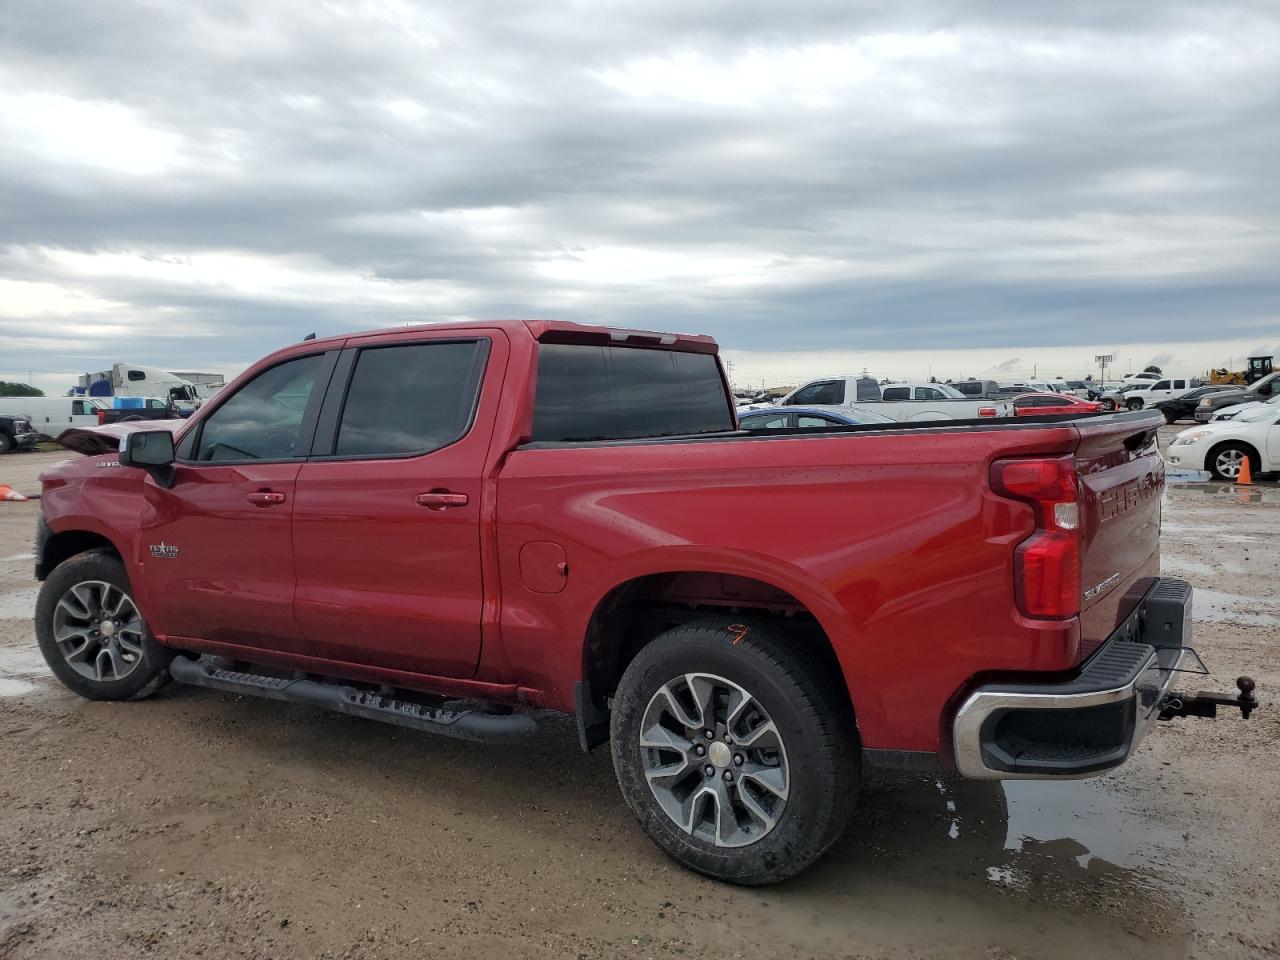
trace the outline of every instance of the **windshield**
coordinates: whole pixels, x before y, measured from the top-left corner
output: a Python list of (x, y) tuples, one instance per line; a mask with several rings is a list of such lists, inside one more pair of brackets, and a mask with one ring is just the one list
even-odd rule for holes
[(1266, 401), (1259, 407), (1243, 411), (1235, 418), (1235, 422), (1257, 422), (1275, 419), (1280, 410), (1276, 409), (1280, 406), (1280, 395)]
[(1276, 410), (1276, 403), (1268, 401), (1260, 407), (1255, 407), (1251, 410), (1246, 410), (1235, 418), (1235, 422), (1247, 424), (1257, 424), (1258, 421), (1275, 420), (1280, 410)]

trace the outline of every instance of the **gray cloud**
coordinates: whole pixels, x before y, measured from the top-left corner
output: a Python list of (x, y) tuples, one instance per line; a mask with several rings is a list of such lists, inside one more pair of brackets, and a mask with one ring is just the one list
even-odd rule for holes
[(1022, 347), (1257, 337), (1276, 317), (1280, 241), (1273, 161), (1280, 147), (1280, 23), (1267, 3), (1193, 4), (912, 4), (910, 9), (830, 1), (785, 8), (765, 3), (359, 5), (17, 2), (0, 31), (0, 280), (23, 284), (0, 309), (0, 336), (41, 363), (86, 366), (125, 357), (193, 365), (200, 357), (245, 361), (302, 334), (466, 316), (541, 316), (710, 332), (729, 345), (762, 350)]

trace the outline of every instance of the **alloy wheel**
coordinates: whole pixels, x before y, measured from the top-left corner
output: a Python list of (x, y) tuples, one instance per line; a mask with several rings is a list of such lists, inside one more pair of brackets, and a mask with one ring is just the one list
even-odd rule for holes
[(96, 682), (119, 681), (130, 675), (143, 662), (143, 622), (133, 599), (118, 587), (104, 581), (92, 580), (73, 584), (56, 603), (53, 619), (53, 631), (58, 650), (66, 661), (78, 674)]
[(1236, 479), (1240, 473), (1245, 455), (1241, 449), (1231, 448), (1219, 452), (1215, 460), (1216, 468), (1221, 475), (1232, 480)]
[(719, 847), (740, 847), (759, 841), (777, 825), (787, 803), (790, 781), (786, 750), (779, 730), (759, 701), (740, 685), (714, 674), (692, 673), (673, 678), (655, 692), (644, 712), (639, 737), (642, 766), (651, 791), (662, 810), (684, 833)]

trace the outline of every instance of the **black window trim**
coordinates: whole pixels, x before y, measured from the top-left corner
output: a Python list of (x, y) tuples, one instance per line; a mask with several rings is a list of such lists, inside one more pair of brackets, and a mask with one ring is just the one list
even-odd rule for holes
[[(178, 452), (186, 454), (175, 458), (175, 462), (185, 466), (198, 468), (243, 465), (305, 462), (312, 445), (321, 404), (328, 390), (339, 350), (331, 349), (312, 353), (300, 353), (285, 357), (258, 372), (224, 400), (220, 399), (218, 406), (201, 418), (195, 429), (182, 438), (178, 445)], [(299, 427), (299, 447), (301, 455), (285, 458), (252, 458), (209, 460), (200, 460), (192, 458), (199, 449), (206, 423), (228, 402), (261, 376), (287, 363), (316, 356), (321, 357), (323, 361), (318, 372)]]
[[(348, 462), (378, 460), (406, 460), (430, 455), (457, 444), (467, 437), (474, 427), (492, 348), (492, 335), (475, 336), (368, 342), (344, 348), (332, 376), (313, 436), (308, 462)], [(335, 453), (338, 435), (360, 353), (364, 351), (424, 345), (480, 343), (474, 362), (474, 385), (469, 414), (459, 433), (444, 443), (426, 449), (404, 453), (386, 453), (353, 455)]]

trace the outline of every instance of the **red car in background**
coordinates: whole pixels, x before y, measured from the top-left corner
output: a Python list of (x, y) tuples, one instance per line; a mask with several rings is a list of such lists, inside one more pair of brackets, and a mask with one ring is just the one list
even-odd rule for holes
[(1013, 402), (1016, 416), (1031, 416), (1096, 413), (1102, 411), (1102, 404), (1096, 402), (1080, 399), (1072, 395), (1042, 392), (1032, 392), (1014, 397)]

